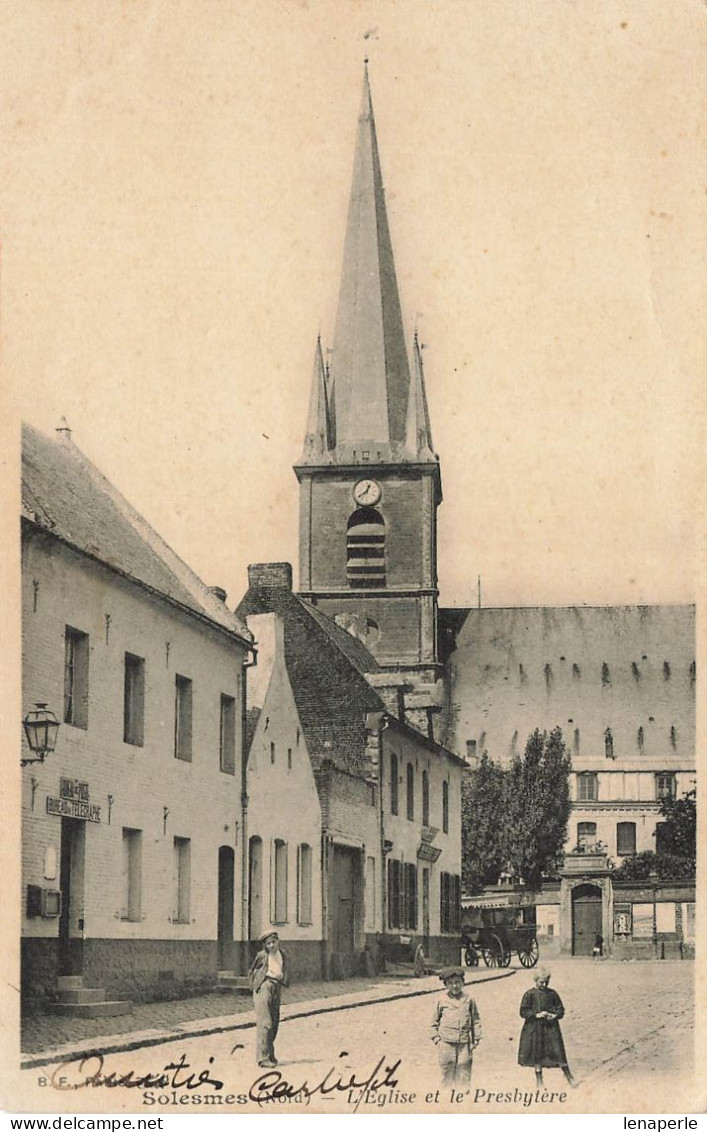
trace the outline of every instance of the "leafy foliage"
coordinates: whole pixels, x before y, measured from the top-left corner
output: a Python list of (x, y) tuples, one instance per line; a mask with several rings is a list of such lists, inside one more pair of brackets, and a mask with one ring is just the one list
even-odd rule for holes
[(555, 874), (562, 861), (571, 806), (569, 778), (571, 769), (571, 760), (563, 740), (561, 729), (556, 727), (549, 735), (536, 729), (529, 737), (522, 757), (517, 755), (510, 764), (508, 787), (508, 858), (512, 872), (520, 877), (529, 887), (538, 888), (543, 876)]
[(614, 881), (648, 881), (652, 872), (661, 880), (692, 879), (695, 873), (694, 863), (685, 858), (666, 853), (657, 853), (652, 850), (648, 850), (624, 859), (619, 867), (612, 874)]
[(661, 855), (670, 855), (691, 862), (694, 873), (696, 862), (696, 790), (693, 789), (678, 799), (666, 799), (661, 802), (660, 811), (665, 820), (661, 840)]
[(501, 872), (507, 870), (518, 876), (530, 887), (539, 887), (543, 876), (554, 874), (562, 859), (570, 810), (569, 777), (572, 764), (560, 730), (556, 728), (549, 734), (536, 730), (529, 736), (524, 754), (515, 757), (508, 768), (501, 767), (484, 752), (476, 770), (466, 773), (462, 791), (463, 862), (463, 883), (472, 892), (485, 884), (496, 883)]
[(464, 888), (468, 891), (477, 891), (485, 885), (495, 883), (507, 864), (505, 825), (506, 797), (506, 773), (502, 767), (494, 762), (484, 750), (476, 770), (466, 772), (462, 781), (462, 879)]
[(696, 792), (694, 788), (678, 799), (666, 799), (661, 802), (660, 811), (664, 819), (659, 851), (645, 851), (625, 859), (613, 874), (615, 880), (640, 881), (649, 879), (651, 872), (655, 873), (661, 880), (694, 878), (696, 869)]

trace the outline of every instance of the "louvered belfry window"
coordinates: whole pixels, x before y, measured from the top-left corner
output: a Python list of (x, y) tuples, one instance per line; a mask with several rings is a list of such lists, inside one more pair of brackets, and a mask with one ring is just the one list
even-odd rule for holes
[(385, 555), (385, 521), (379, 512), (371, 508), (360, 508), (350, 516), (347, 527), (347, 579), (350, 587), (370, 589), (384, 587), (386, 582)]

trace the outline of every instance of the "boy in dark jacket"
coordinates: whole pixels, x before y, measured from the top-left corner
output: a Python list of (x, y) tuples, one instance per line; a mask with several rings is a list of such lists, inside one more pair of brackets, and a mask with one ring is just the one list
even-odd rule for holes
[(286, 957), (279, 947), (279, 938), (277, 932), (271, 930), (263, 934), (258, 941), (264, 946), (256, 955), (248, 976), (249, 984), (252, 989), (256, 1016), (256, 1054), (257, 1062), (260, 1067), (271, 1068), (277, 1065), (274, 1048), (274, 1043), (278, 1032), (280, 1016), (281, 988), (289, 985)]

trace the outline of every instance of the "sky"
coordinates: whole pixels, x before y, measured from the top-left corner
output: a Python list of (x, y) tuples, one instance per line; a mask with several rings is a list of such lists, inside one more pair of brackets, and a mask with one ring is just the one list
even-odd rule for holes
[(3, 222), (4, 473), (13, 476), (18, 417), (51, 434), (65, 415), (76, 442), (207, 584), (223, 586), (234, 605), (245, 590), (248, 562), (297, 559), (298, 489), (292, 466), (301, 454), (317, 332), (331, 345), (365, 53), (369, 69), (392, 238), (408, 341), (416, 324), (422, 341), (433, 435), (444, 477), (439, 544), (441, 602), (475, 605), (480, 574), (483, 605), (644, 603), (695, 600), (703, 533), (705, 318), (704, 4), (528, 0), (152, 0), (24, 1), (6, 4), (0, 58), (2, 79), (0, 169)]

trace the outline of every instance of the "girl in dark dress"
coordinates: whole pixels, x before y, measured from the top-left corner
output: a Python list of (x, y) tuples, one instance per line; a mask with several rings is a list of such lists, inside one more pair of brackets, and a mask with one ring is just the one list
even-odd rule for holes
[(559, 1022), (564, 1015), (564, 1007), (558, 994), (549, 988), (550, 975), (546, 969), (539, 969), (534, 977), (535, 987), (525, 992), (520, 1007), (520, 1015), (525, 1019), (520, 1039), (518, 1061), (521, 1066), (534, 1066), (537, 1086), (543, 1086), (542, 1068), (561, 1067), (569, 1085), (576, 1086), (569, 1068)]

